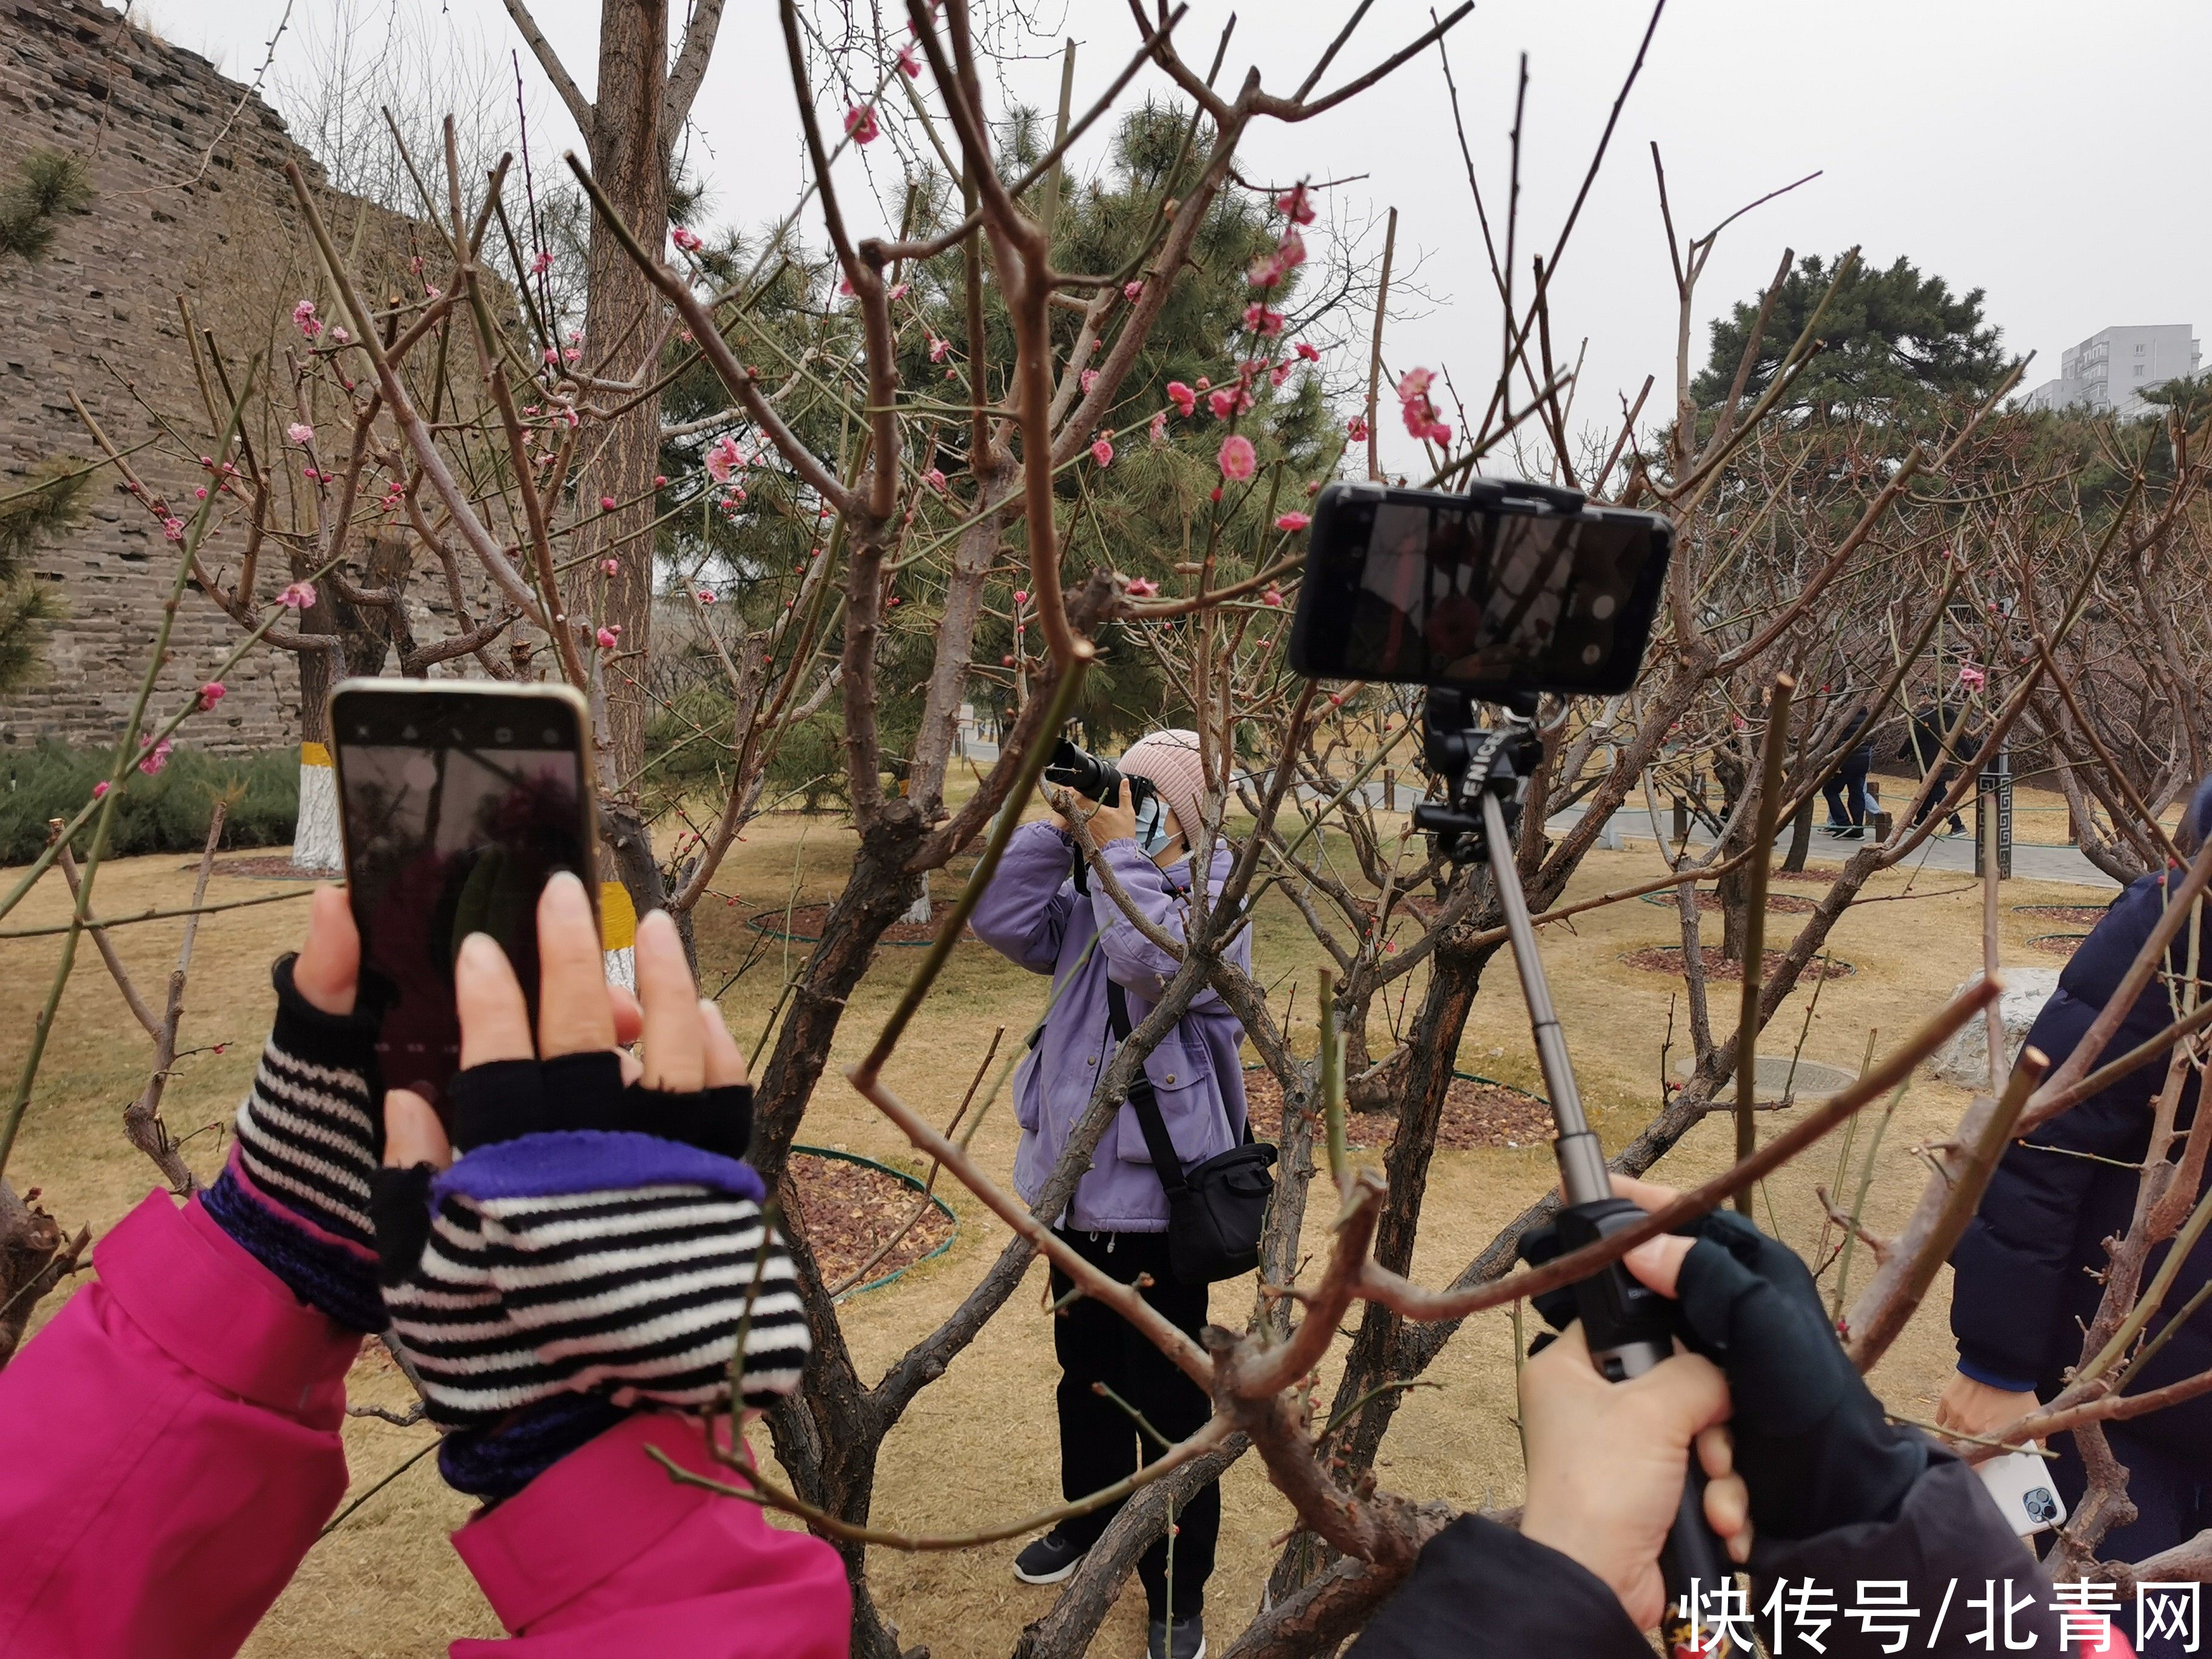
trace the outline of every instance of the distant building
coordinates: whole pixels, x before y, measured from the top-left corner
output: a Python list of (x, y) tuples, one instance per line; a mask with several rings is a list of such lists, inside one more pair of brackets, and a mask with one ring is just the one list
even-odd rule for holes
[(2189, 324), (2109, 327), (2062, 353), (2060, 377), (2039, 385), (2024, 396), (2024, 405), (2032, 410), (2081, 409), (2128, 418), (2153, 412), (2142, 394), (2168, 381), (2197, 374), (2201, 358), (2200, 346)]

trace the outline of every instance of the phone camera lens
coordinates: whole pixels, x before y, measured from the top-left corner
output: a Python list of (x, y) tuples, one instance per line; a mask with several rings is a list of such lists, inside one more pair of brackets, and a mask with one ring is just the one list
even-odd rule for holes
[(549, 747), (557, 747), (560, 742), (560, 734), (555, 728), (546, 728), (543, 733), (544, 743)]
[(511, 742), (513, 733), (511, 728), (500, 727), (495, 729), (495, 737), (496, 742), (503, 745)]
[(412, 724), (403, 727), (401, 735), (404, 741), (410, 743), (415, 742), (418, 736), (416, 728)]

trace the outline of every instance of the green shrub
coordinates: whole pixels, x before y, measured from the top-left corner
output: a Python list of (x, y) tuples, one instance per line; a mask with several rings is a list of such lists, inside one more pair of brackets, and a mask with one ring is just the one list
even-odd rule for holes
[[(131, 772), (117, 801), (107, 849), (110, 855), (202, 850), (215, 801), (220, 799), (228, 805), (222, 844), (234, 848), (282, 845), (292, 840), (297, 815), (298, 757), (294, 748), (245, 756), (216, 756), (180, 748), (155, 775)], [(46, 843), (50, 818), (74, 817), (112, 766), (112, 749), (71, 746), (51, 739), (27, 749), (0, 750), (0, 865), (33, 860)], [(88, 850), (93, 830), (90, 822), (71, 843), (81, 856)]]

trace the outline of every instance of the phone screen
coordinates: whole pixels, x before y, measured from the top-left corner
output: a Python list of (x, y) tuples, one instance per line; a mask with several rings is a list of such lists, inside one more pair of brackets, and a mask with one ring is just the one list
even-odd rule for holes
[(1292, 665), (1312, 676), (1464, 687), (1595, 691), (1621, 690), (1633, 679), (1650, 629), (1666, 560), (1665, 529), (1644, 514), (1582, 515), (1505, 511), (1443, 493), (1366, 490), (1324, 500), (1317, 520), (1293, 639)]
[(332, 703), (350, 903), (362, 940), (362, 998), (381, 1017), (378, 1050), (385, 1086), (411, 1088), (437, 1105), (459, 1059), (453, 967), (462, 939), (481, 931), (498, 940), (514, 966), (535, 1017), (538, 967), (534, 912), (544, 882), (562, 869), (592, 883), (594, 868), (579, 720), (566, 699), (496, 690), (417, 692), (340, 689)]

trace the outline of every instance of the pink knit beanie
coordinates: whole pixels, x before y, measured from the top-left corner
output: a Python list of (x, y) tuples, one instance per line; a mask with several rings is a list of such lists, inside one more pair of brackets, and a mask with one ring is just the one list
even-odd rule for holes
[(1195, 849), (1201, 817), (1200, 805), (1206, 787), (1198, 733), (1186, 729), (1168, 729), (1147, 734), (1130, 747), (1117, 763), (1123, 774), (1149, 779), (1176, 816), (1179, 830), (1188, 844)]

